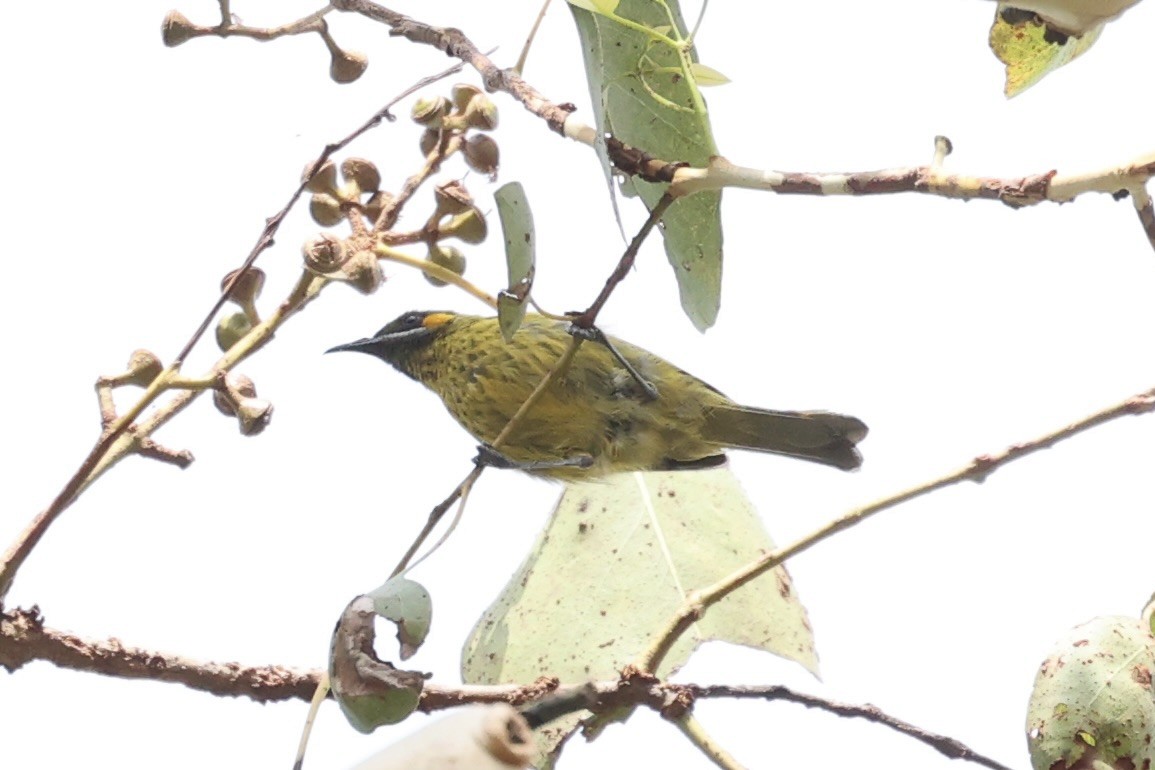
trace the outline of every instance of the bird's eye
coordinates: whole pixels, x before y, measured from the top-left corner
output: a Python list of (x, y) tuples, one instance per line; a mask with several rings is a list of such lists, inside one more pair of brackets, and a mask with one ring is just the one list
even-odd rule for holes
[(421, 319), (420, 315), (416, 313), (411, 313), (406, 316), (403, 323), (407, 327), (415, 327), (420, 325)]

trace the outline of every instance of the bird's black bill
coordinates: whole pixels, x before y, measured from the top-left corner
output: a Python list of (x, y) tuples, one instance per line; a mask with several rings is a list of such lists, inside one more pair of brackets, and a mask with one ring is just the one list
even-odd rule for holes
[(376, 338), (364, 338), (355, 341), (333, 347), (325, 351), (326, 354), (336, 352), (348, 352), (346, 351), (360, 352), (374, 354), (373, 346), (376, 341)]

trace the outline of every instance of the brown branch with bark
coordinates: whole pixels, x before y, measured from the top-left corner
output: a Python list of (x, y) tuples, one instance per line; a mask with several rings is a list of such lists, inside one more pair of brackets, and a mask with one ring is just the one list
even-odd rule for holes
[[(308, 702), (323, 676), (320, 670), (303, 670), (274, 665), (254, 666), (235, 663), (206, 662), (125, 645), (119, 639), (89, 640), (47, 627), (38, 609), (0, 611), (0, 665), (10, 673), (33, 661), (42, 660), (62, 668), (124, 678), (173, 683), (218, 696), (245, 697), (259, 703), (298, 700)], [(926, 744), (949, 758), (969, 761), (994, 770), (1010, 770), (1006, 766), (971, 749), (956, 739), (930, 732), (888, 714), (874, 706), (844, 703), (778, 686), (750, 686), (674, 684), (634, 672), (616, 680), (569, 685), (547, 676), (526, 685), (474, 685), (444, 686), (428, 683), (423, 690), (418, 710), (429, 713), (480, 703), (505, 703), (520, 707), (546, 698), (590, 689), (597, 703), (590, 707), (595, 714), (644, 705), (673, 722), (692, 712), (696, 700), (726, 698), (788, 701), (844, 717), (864, 718)]]

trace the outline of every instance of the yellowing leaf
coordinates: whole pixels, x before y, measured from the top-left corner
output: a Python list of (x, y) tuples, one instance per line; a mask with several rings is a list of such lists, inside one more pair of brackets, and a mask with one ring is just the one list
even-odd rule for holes
[(605, 15), (612, 15), (616, 10), (619, 0), (567, 0), (571, 5), (588, 11), (594, 13)]
[(706, 65), (696, 62), (689, 68), (697, 84), (704, 87), (723, 85), (731, 82), (729, 78), (720, 72)]
[[(774, 547), (758, 514), (727, 467), (706, 470), (623, 474), (568, 486), (553, 515), (528, 558), (475, 627), (463, 651), (463, 678), (468, 683), (530, 682), (546, 674), (570, 683), (615, 677), (622, 666), (634, 659), (680, 606), (689, 591), (709, 585)], [(710, 609), (677, 643), (657, 673), (666, 677), (681, 667), (699, 645), (709, 640), (722, 640), (772, 652), (816, 672), (817, 659), (806, 615), (785, 569), (779, 568), (749, 583)], [(549, 752), (572, 731), (581, 715), (539, 729), (543, 751)]]
[(1095, 26), (1081, 36), (1070, 35), (1052, 28), (1039, 15), (1016, 8), (1005, 2), (1000, 2), (989, 38), (990, 48), (1006, 67), (1005, 95), (1009, 98), (1021, 93), (1050, 73), (1080, 56), (1096, 41), (1102, 30), (1102, 25)]

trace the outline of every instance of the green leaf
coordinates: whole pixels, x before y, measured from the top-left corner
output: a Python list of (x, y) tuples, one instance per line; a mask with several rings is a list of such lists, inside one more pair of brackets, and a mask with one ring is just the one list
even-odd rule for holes
[(618, 0), (567, 0), (573, 6), (594, 13), (606, 15), (613, 15), (618, 5)]
[[(688, 592), (712, 583), (774, 548), (758, 515), (727, 467), (706, 470), (623, 474), (569, 485), (529, 557), (473, 630), (463, 652), (463, 681), (477, 683), (529, 682), (544, 674), (572, 682), (615, 677), (622, 666), (634, 659), (679, 608)], [(700, 644), (715, 639), (765, 650), (794, 661), (816, 673), (817, 659), (806, 615), (784, 568), (778, 568), (746, 585), (710, 609), (699, 622), (678, 641), (658, 672), (664, 678), (680, 668)], [(538, 730), (546, 754), (572, 731), (581, 714)]]
[(384, 724), (395, 724), (407, 718), (417, 707), (426, 677), (418, 672), (400, 670), (378, 658), (374, 650), (374, 600), (368, 596), (359, 596), (346, 607), (333, 634), (330, 653), (329, 672), (333, 695), (350, 724), (359, 731), (367, 733)]
[(691, 71), (698, 86), (714, 86), (723, 85), (731, 82), (729, 78), (717, 70), (706, 65), (696, 62), (691, 67)]
[(1035, 84), (1052, 72), (1072, 61), (1091, 47), (1101, 34), (1103, 24), (1096, 25), (1080, 35), (1072, 35), (1055, 29), (1039, 16), (1029, 11), (1023, 11), (1005, 2), (1000, 2), (989, 37), (990, 48), (1005, 66), (1006, 74), (1004, 93), (1009, 98), (1016, 96)]
[(514, 182), (502, 186), (494, 195), (503, 230), (508, 274), (508, 288), (498, 294), (498, 316), (499, 326), (506, 341), (510, 341), (524, 319), (535, 273), (535, 235), (532, 213), (524, 189), (520, 183)]
[(394, 577), (378, 588), (366, 594), (372, 599), (375, 613), (389, 620), (396, 624), (398, 631), (397, 637), (400, 645), (400, 659), (406, 660), (415, 654), (426, 638), (431, 624), (432, 609), (431, 598), (428, 592), (421, 584), (403, 577)]
[[(697, 54), (684, 40), (685, 25), (677, 1), (621, 0), (613, 18), (570, 5), (581, 40), (599, 137), (608, 134), (657, 158), (704, 167), (717, 152), (706, 109), (693, 74)], [(665, 214), (662, 233), (667, 257), (677, 276), (682, 307), (696, 327), (703, 331), (715, 322), (720, 303), (722, 264), (721, 193), (709, 190), (679, 199)], [(661, 197), (668, 185), (629, 179), (624, 185), (624, 193), (636, 192), (651, 209)], [(598, 151), (612, 193), (613, 178), (606, 146), (599, 141)]]
[(1027, 733), (1032, 765), (1037, 770), (1048, 770), (1054, 767), (1149, 767), (1155, 759), (1155, 747), (1149, 738), (1155, 728), (1155, 703), (1152, 699), (1152, 673), (1155, 669), (1155, 640), (1146, 621), (1128, 617), (1100, 617), (1073, 629), (1057, 643), (1038, 673), (1028, 707)]

